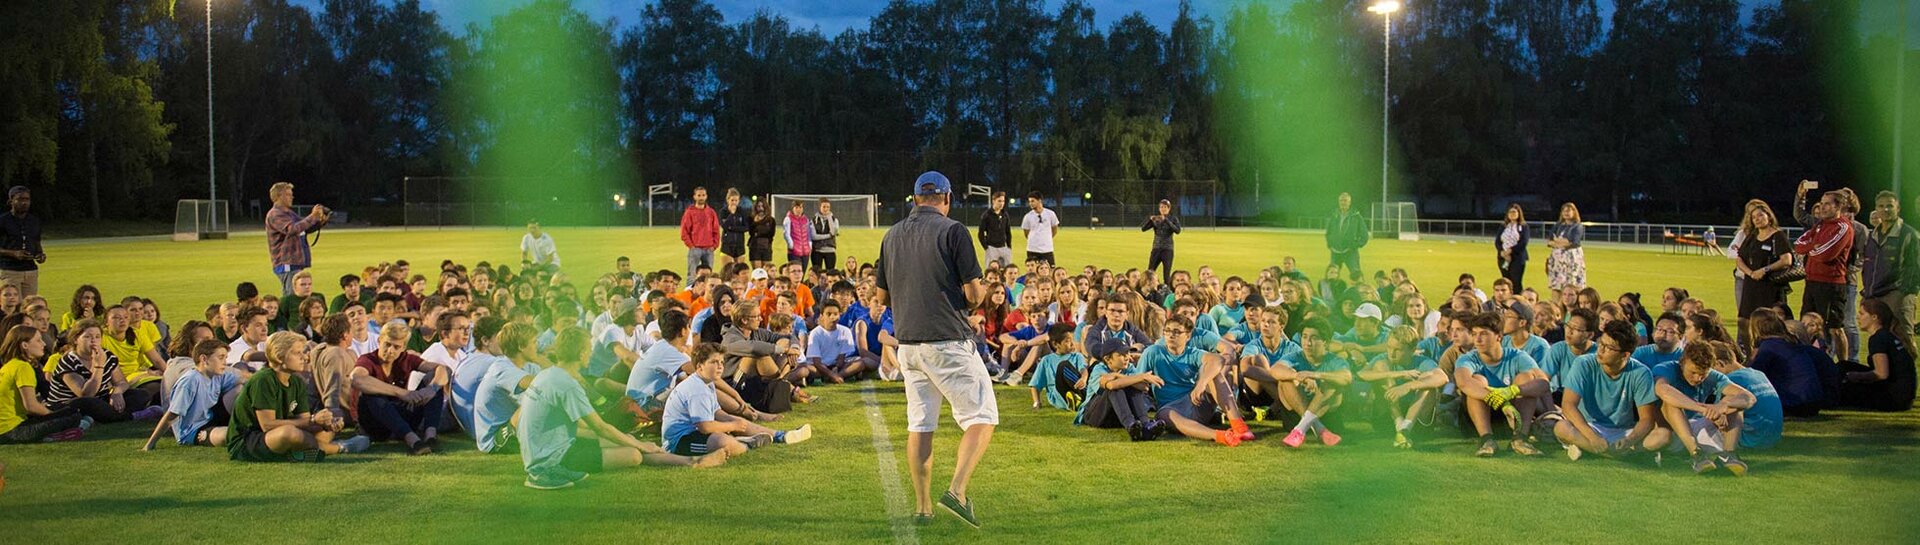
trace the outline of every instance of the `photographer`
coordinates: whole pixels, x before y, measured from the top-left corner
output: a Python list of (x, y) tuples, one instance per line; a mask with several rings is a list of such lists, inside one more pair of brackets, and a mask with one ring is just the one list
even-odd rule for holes
[(13, 186), (8, 192), (9, 213), (0, 215), (0, 281), (19, 287), (22, 298), (38, 295), (38, 264), (46, 262), (46, 256), (41, 247), (42, 228), (37, 217), (30, 215), (31, 193), (26, 186)]
[(316, 231), (325, 226), (330, 219), (330, 210), (323, 205), (315, 205), (303, 219), (293, 209), (293, 184), (286, 182), (279, 182), (271, 186), (269, 193), (273, 206), (266, 216), (265, 223), (270, 254), (275, 274), (282, 284), (283, 294), (292, 294), (292, 279), (297, 272), (309, 268), (311, 263), (310, 244), (306, 237), (307, 232)]

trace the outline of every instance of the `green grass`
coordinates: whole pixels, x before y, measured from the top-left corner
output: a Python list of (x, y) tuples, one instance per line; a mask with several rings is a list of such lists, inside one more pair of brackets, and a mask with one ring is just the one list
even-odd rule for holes
[[(1055, 542), (1391, 542), (1536, 541), (1905, 542), (1919, 526), (1908, 511), (1920, 499), (1914, 415), (1843, 413), (1816, 421), (1790, 421), (1782, 447), (1748, 455), (1754, 473), (1745, 479), (1693, 476), (1672, 459), (1662, 470), (1602, 460), (1471, 458), (1467, 442), (1449, 438), (1427, 441), (1417, 452), (1392, 451), (1380, 438), (1355, 433), (1340, 447), (1290, 450), (1278, 443), (1279, 430), (1255, 424), (1260, 441), (1231, 450), (1185, 441), (1128, 444), (1121, 432), (1073, 428), (1065, 413), (1028, 409), (1026, 391), (1001, 387), (1002, 424), (971, 492), (988, 527), (976, 533), (947, 518), (916, 532), (922, 542)], [(521, 488), (518, 457), (478, 455), (467, 441), (449, 441), (454, 454), (409, 458), (392, 445), (310, 466), (229, 463), (219, 449), (164, 447), (156, 453), (137, 452), (147, 430), (136, 424), (108, 426), (79, 443), (0, 447), (10, 486), (0, 497), (0, 524), (8, 543), (142, 540), (146, 541), (519, 542), (565, 540), (636, 543), (684, 543), (706, 538), (749, 543), (886, 542), (893, 538), (860, 386), (818, 387), (825, 399), (791, 414), (820, 432), (812, 443), (751, 453), (715, 471), (642, 468), (599, 474), (576, 489), (546, 494)], [(42, 289), (60, 306), (77, 283), (96, 283), (111, 300), (135, 292), (157, 299), (172, 323), (182, 323), (244, 279), (272, 287), (261, 237), (225, 241), (60, 243), (51, 246)], [(517, 261), (518, 230), (329, 232), (316, 250), (319, 277), (336, 277), (371, 261), (407, 258), (430, 270), (440, 259)], [(1733, 306), (1725, 260), (1616, 248), (1591, 248), (1588, 253), (1592, 280), (1606, 294), (1684, 285), (1719, 309)], [(1194, 230), (1180, 238), (1179, 264), (1213, 263), (1222, 274), (1245, 274), (1292, 254), (1310, 271), (1326, 262), (1317, 235)], [(672, 230), (555, 229), (563, 257), (575, 278), (587, 278), (627, 254), (639, 269), (680, 268), (684, 255)], [(1461, 270), (1493, 278), (1493, 261), (1485, 243), (1375, 241), (1363, 254), (1367, 267), (1405, 266), (1429, 290), (1444, 289)], [(1126, 231), (1063, 232), (1060, 259), (1118, 268), (1144, 264), (1146, 236)], [(898, 474), (904, 479), (903, 397), (894, 384), (878, 384), (879, 399)], [(936, 442), (936, 475), (948, 474), (957, 433), (947, 421)], [(880, 233), (851, 232), (841, 247), (865, 260)]]

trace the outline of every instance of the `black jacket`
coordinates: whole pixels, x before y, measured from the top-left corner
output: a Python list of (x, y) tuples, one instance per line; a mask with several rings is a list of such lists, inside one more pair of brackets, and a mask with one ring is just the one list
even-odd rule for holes
[(983, 213), (979, 225), (977, 237), (982, 247), (1010, 247), (1010, 227), (1006, 211), (1004, 209), (997, 213), (989, 209)]

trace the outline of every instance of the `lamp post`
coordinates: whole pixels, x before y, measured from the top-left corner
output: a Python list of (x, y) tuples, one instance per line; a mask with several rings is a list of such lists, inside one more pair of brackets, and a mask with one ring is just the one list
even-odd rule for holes
[(1380, 0), (1369, 6), (1368, 11), (1382, 16), (1383, 24), (1383, 44), (1382, 129), (1381, 192), (1382, 214), (1385, 214), (1385, 206), (1388, 200), (1388, 140), (1390, 99), (1390, 53), (1391, 15), (1401, 9), (1402, 3), (1396, 0)]

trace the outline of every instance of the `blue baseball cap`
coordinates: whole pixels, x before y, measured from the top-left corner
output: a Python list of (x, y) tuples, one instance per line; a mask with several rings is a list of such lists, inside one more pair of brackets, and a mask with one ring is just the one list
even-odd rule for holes
[(951, 193), (951, 186), (949, 180), (942, 174), (936, 171), (927, 171), (919, 176), (914, 183), (913, 195), (934, 195)]

